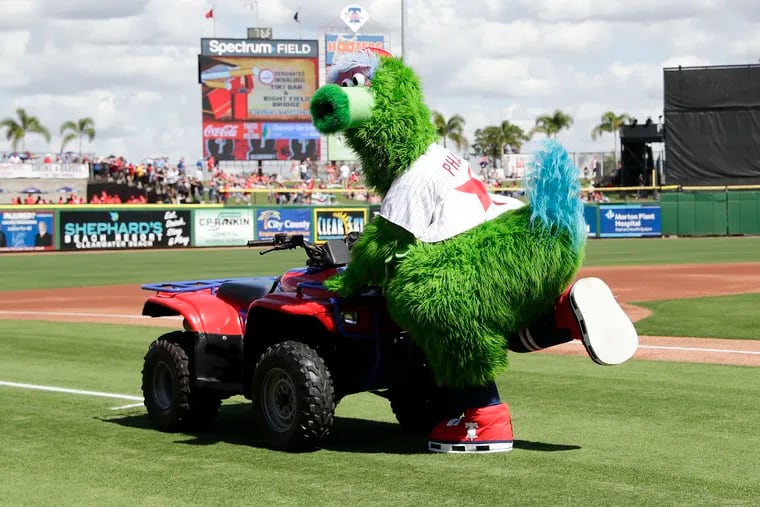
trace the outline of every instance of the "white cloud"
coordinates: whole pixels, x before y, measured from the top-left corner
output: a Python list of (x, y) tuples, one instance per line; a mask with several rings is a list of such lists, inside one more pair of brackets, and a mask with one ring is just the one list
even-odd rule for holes
[[(760, 57), (759, 15), (756, 0), (633, 0), (613, 2), (604, 0), (408, 0), (407, 58), (420, 75), (430, 107), (446, 115), (463, 114), (469, 136), (475, 129), (507, 119), (528, 130), (537, 115), (561, 109), (575, 117), (574, 127), (559, 137), (573, 151), (610, 150), (611, 139), (590, 140), (590, 131), (604, 111), (626, 112), (641, 119), (662, 115), (662, 70), (663, 66), (756, 63)], [(327, 28), (342, 29), (338, 16), (342, 4), (326, 0), (302, 2), (299, 25), (292, 18), (299, 3), (282, 0), (258, 0), (258, 13), (245, 9), (248, 0), (215, 1), (215, 22), (203, 16), (213, 3), (194, 0), (3, 0), (3, 15), (0, 19), (0, 117), (13, 116), (16, 107), (24, 107), (48, 126), (55, 137), (49, 148), (41, 139), (28, 139), (28, 147), (42, 151), (58, 148), (57, 130), (63, 121), (89, 116), (96, 121), (97, 136), (91, 147), (100, 154), (123, 154), (134, 159), (157, 154), (195, 158), (201, 154), (201, 101), (196, 58), (201, 37), (217, 36), (243, 37), (247, 26), (271, 26), (278, 38), (321, 38)], [(370, 0), (360, 3), (371, 13), (366, 33), (385, 33), (395, 53), (401, 50), (400, 0)], [(0, 152), (9, 149), (0, 135)]]

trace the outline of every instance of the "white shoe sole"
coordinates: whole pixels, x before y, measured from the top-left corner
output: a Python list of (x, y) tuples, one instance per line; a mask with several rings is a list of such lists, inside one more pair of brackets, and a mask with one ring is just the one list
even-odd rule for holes
[(433, 452), (442, 453), (465, 454), (465, 453), (476, 454), (488, 453), (507, 452), (511, 451), (513, 447), (513, 442), (470, 443), (457, 443), (455, 444), (430, 441), (428, 443), (428, 450)]
[(632, 322), (617, 302), (609, 287), (601, 279), (592, 277), (578, 280), (571, 290), (570, 297), (571, 306), (580, 325), (583, 337), (583, 343), (592, 359), (599, 364), (606, 365), (616, 365), (625, 362), (634, 355), (638, 347), (638, 335)]

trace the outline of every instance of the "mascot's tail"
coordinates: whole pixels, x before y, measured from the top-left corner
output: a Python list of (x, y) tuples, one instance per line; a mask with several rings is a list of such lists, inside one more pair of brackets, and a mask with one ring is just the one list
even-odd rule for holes
[(564, 147), (556, 141), (548, 140), (542, 149), (534, 154), (533, 160), (525, 177), (525, 187), (530, 200), (531, 218), (533, 224), (538, 219), (553, 230), (566, 230), (575, 248), (580, 248), (586, 238), (586, 229), (583, 206), (580, 196), (581, 188), (579, 178), (579, 171), (573, 163)]

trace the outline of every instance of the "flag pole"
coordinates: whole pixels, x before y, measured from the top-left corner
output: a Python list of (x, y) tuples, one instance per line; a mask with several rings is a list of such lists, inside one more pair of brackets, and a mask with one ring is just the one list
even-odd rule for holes
[(216, 13), (214, 12), (214, 8), (212, 8), (212, 19), (213, 33), (213, 37), (216, 38)]

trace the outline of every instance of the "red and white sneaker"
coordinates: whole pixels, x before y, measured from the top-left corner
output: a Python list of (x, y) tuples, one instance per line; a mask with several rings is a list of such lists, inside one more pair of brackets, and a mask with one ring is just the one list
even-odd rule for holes
[(443, 421), (434, 428), (429, 438), (428, 450), (441, 453), (491, 453), (512, 451), (513, 445), (513, 434), (509, 409), (506, 403), (475, 409), (465, 409), (464, 416), (459, 418)]
[(638, 334), (632, 322), (617, 302), (611, 290), (601, 279), (592, 277), (577, 280), (567, 292), (563, 293), (555, 307), (555, 320), (557, 328), (569, 329), (573, 338), (582, 342), (592, 360), (601, 365), (616, 365), (625, 362), (634, 355), (638, 347)]

